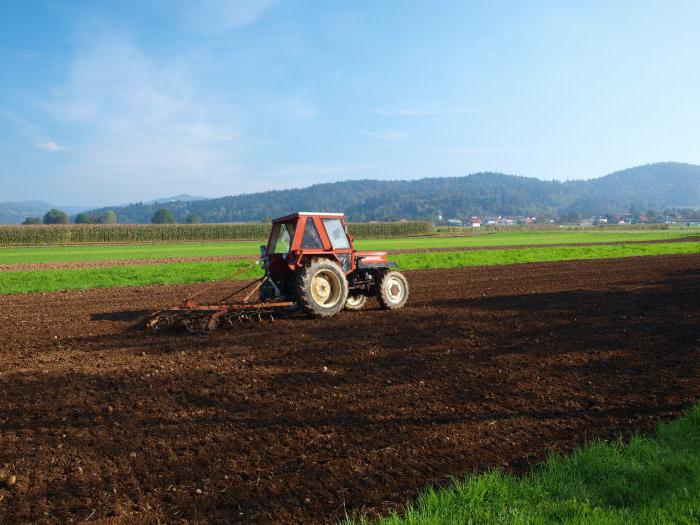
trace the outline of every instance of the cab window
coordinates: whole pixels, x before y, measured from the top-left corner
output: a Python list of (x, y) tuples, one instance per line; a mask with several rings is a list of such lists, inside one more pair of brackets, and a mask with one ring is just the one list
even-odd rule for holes
[(284, 223), (280, 224), (274, 224), (268, 249), (269, 253), (278, 254), (285, 254), (289, 252), (291, 242), (294, 236), (295, 226), (293, 223)]
[(341, 220), (337, 219), (324, 219), (323, 221), (329, 238), (334, 249), (349, 249), (350, 246), (348, 238)]
[(310, 216), (306, 222), (305, 230), (302, 241), (302, 248), (318, 249), (322, 249), (323, 245), (319, 234), (314, 221)]

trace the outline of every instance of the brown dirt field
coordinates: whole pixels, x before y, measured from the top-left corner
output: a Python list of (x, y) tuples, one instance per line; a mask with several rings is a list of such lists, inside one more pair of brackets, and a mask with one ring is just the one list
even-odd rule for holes
[[(0, 264), (0, 271), (42, 270), (63, 269), (103, 268), (118, 266), (131, 265), (147, 265), (169, 263), (196, 262), (208, 262), (234, 260), (256, 260), (255, 256), (236, 255), (232, 256), (184, 257), (137, 259), (117, 259), (98, 261), (80, 261), (58, 262), (13, 264)], [(452, 252), (490, 250), (506, 250), (532, 248), (570, 247), (633, 244), (649, 244), (687, 242), (700, 242), (700, 236), (689, 236), (681, 238), (654, 240), (584, 243), (569, 243), (524, 245), (488, 246), (441, 248), (407, 249), (386, 250), (391, 254), (438, 252)]]
[(293, 319), (204, 335), (148, 334), (132, 328), (140, 317), (159, 306), (175, 303), (199, 286), (160, 286), (0, 297), (3, 326), (0, 338), (0, 467), (18, 478), (12, 487), (0, 486), (0, 523), (100, 520), (112, 523), (201, 522), (326, 523), (350, 513), (383, 513), (399, 507), (428, 484), (445, 484), (449, 477), (499, 467), (518, 474), (544, 458), (548, 450), (565, 451), (595, 437), (607, 438), (653, 429), (656, 422), (677, 416), (700, 397), (700, 256), (692, 255), (408, 272), (412, 296), (405, 310), (345, 312), (330, 320)]

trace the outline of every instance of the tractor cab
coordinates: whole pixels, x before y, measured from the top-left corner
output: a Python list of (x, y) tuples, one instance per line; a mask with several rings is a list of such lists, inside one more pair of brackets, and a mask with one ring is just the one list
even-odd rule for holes
[(354, 247), (352, 237), (349, 235), (344, 215), (340, 213), (321, 213), (299, 212), (273, 220), (272, 228), (267, 245), (261, 247), (261, 255), (268, 264), (273, 273), (277, 274), (287, 268), (293, 271), (304, 263), (304, 259), (311, 257), (328, 257), (336, 261), (342, 268), (344, 273), (350, 272), (352, 267)]
[(401, 281), (389, 290), (399, 290), (394, 298), (401, 307), (407, 298), (408, 288), (404, 278), (398, 272), (390, 271), (395, 264), (387, 261), (385, 252), (357, 252), (343, 213), (298, 212), (273, 220), (268, 244), (261, 246), (261, 257), (265, 270), (265, 283), (260, 286), (260, 300), (294, 298), (301, 302), (304, 309), (318, 316), (334, 315), (341, 308), (360, 309), (368, 296), (380, 294), (379, 287), (386, 273), (400, 275)]

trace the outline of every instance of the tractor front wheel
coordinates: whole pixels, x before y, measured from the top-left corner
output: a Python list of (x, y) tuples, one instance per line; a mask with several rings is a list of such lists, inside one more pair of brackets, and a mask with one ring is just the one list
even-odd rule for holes
[(367, 301), (367, 296), (359, 293), (352, 293), (349, 294), (345, 304), (345, 309), (350, 310), (361, 310), (365, 305)]
[(403, 307), (408, 299), (409, 291), (408, 283), (404, 275), (397, 271), (389, 271), (383, 275), (379, 283), (379, 288), (378, 299), (382, 306), (387, 309), (399, 309)]
[(302, 309), (315, 317), (330, 317), (342, 310), (346, 303), (348, 296), (348, 285), (347, 280), (339, 265), (329, 260), (321, 259), (315, 259), (309, 265), (302, 269), (298, 280), (297, 293), (298, 302)]

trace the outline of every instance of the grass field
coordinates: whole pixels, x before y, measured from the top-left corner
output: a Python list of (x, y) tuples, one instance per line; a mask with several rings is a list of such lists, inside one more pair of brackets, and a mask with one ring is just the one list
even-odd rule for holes
[[(260, 242), (237, 241), (239, 242), (200, 242), (112, 245), (58, 246), (36, 247), (0, 248), (0, 264), (21, 264), (84, 261), (154, 259), (169, 258), (227, 256), (237, 255), (244, 256), (254, 256), (258, 254)], [(657, 231), (600, 231), (596, 232), (584, 231), (533, 231), (499, 232), (457, 237), (410, 237), (387, 239), (361, 239), (356, 242), (357, 248), (369, 250), (380, 249), (410, 249), (475, 247), (608, 242), (643, 241), (673, 239), (687, 236), (692, 232), (678, 230), (674, 231), (659, 230)]]
[(410, 270), (440, 268), (449, 268), (473, 266), (484, 266), (585, 259), (612, 258), (636, 256), (644, 256), (700, 253), (700, 242), (689, 242), (687, 243), (650, 244), (628, 244), (538, 248), (524, 248), (505, 250), (481, 250), (458, 252), (434, 252), (399, 254), (392, 256), (392, 260), (397, 261), (403, 270)]
[[(213, 281), (228, 278), (233, 273), (245, 267), (251, 268), (235, 277), (239, 279), (253, 278), (261, 274), (260, 268), (252, 265), (250, 261), (237, 261), (159, 264), (61, 270), (33, 270), (0, 272), (0, 294), (125, 286), (163, 284), (180, 284)], [(628, 244), (568, 247), (526, 248), (507, 250), (482, 250), (462, 252), (432, 252), (397, 254), (391, 258), (400, 264), (402, 270), (498, 265), (567, 260), (628, 257), (628, 256), (682, 254), (700, 253), (700, 242), (660, 244)]]
[(700, 523), (700, 405), (696, 405), (687, 415), (671, 423), (660, 425), (654, 437), (635, 437), (628, 443), (595, 443), (578, 450), (566, 458), (554, 457), (528, 475), (520, 478), (495, 471), (458, 480), (444, 490), (428, 490), (402, 514), (379, 520), (380, 525), (452, 524), (456, 523), (493, 524), (583, 523), (592, 524), (665, 523)]

